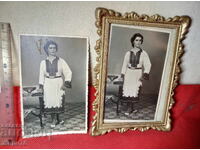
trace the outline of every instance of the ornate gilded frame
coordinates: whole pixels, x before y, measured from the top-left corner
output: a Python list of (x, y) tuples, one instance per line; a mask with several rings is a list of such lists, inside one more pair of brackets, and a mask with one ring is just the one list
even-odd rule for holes
[[(182, 42), (187, 32), (190, 25), (191, 19), (187, 16), (176, 16), (172, 18), (165, 18), (157, 14), (152, 16), (144, 15), (138, 15), (137, 13), (133, 12), (122, 14), (113, 10), (108, 9), (104, 8), (97, 8), (95, 13), (96, 17), (96, 22), (97, 32), (100, 37), (100, 39), (96, 41), (95, 49), (98, 56), (96, 57), (97, 64), (94, 69), (95, 75), (95, 80), (96, 80), (94, 85), (96, 89), (96, 93), (95, 94), (96, 98), (93, 104), (93, 110), (95, 113), (92, 123), (91, 135), (95, 136), (100, 135), (113, 131), (113, 130), (122, 133), (128, 130), (136, 130), (145, 131), (151, 129), (155, 129), (161, 131), (171, 131), (171, 125), (170, 110), (174, 102), (173, 96), (174, 94), (174, 90), (178, 83), (179, 76), (180, 70), (179, 63), (180, 65), (180, 57), (183, 53), (183, 47), (184, 47)], [(172, 50), (174, 54), (172, 59), (173, 61), (172, 66), (170, 72), (170, 76), (168, 85), (167, 96), (165, 107), (163, 111), (164, 116), (162, 120), (158, 121), (146, 122), (123, 122), (105, 123), (103, 119), (104, 106), (105, 92), (104, 94), (106, 79), (107, 69), (109, 40), (109, 36), (110, 26), (112, 23), (119, 24), (134, 25), (144, 27), (155, 27), (167, 29), (171, 30), (172, 29), (175, 31), (174, 46)]]

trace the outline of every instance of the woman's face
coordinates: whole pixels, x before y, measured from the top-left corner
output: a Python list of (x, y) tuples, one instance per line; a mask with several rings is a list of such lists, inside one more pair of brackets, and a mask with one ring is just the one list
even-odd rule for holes
[(50, 44), (48, 48), (48, 54), (51, 56), (56, 56), (57, 48), (56, 50), (56, 45), (52, 44)]
[(134, 47), (140, 48), (140, 47), (142, 43), (142, 38), (140, 37), (136, 37), (134, 41)]

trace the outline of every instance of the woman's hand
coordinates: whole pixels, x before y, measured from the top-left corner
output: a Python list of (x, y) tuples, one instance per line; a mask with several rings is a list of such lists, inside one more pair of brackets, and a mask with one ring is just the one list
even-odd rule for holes
[(43, 85), (40, 84), (38, 89), (37, 90), (38, 93), (43, 93)]
[(143, 79), (148, 80), (149, 80), (149, 74), (145, 73), (143, 75)]
[(67, 88), (64, 84), (61, 86), (61, 90), (65, 91)]
[(71, 82), (69, 81), (65, 81), (61, 88), (61, 89), (65, 91), (67, 88), (71, 88)]
[(70, 81), (65, 81), (64, 85), (65, 83), (65, 87), (69, 88), (73, 87), (72, 86)]

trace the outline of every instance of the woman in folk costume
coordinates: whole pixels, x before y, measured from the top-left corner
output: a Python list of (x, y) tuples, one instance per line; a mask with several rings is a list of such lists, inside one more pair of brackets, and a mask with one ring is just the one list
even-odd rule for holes
[(56, 125), (60, 123), (64, 123), (64, 121), (59, 122), (59, 113), (63, 113), (64, 111), (64, 106), (65, 92), (66, 88), (71, 88), (71, 83), (72, 73), (67, 63), (61, 58), (56, 56), (56, 53), (58, 49), (57, 43), (53, 41), (47, 41), (45, 45), (44, 44), (44, 49), (47, 55), (47, 58), (40, 63), (40, 71), (39, 80), (40, 90), (41, 88), (43, 92), (44, 104), (44, 109), (48, 111), (51, 115), (52, 119), (52, 122), (51, 127), (55, 127)]
[[(137, 33), (132, 36), (131, 41), (130, 39), (133, 48), (125, 54), (124, 60), (122, 68), (121, 75), (123, 81), (122, 96), (123, 97), (132, 101), (137, 101), (139, 98), (140, 89), (142, 85), (142, 79), (149, 80), (149, 74), (151, 67), (151, 63), (148, 54), (143, 50), (142, 50), (141, 46), (143, 42), (143, 36), (139, 33)], [(138, 110), (131, 110), (127, 113), (124, 114), (128, 115), (132, 113), (132, 112), (136, 112)]]

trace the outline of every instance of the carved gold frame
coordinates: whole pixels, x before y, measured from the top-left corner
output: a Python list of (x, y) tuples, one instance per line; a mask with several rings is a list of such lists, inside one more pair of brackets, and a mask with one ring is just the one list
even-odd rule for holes
[[(96, 89), (96, 93), (95, 94), (96, 98), (93, 104), (93, 110), (95, 113), (92, 123), (91, 135), (95, 136), (104, 134), (110, 132), (114, 130), (121, 133), (125, 132), (130, 129), (131, 130), (136, 130), (145, 131), (151, 129), (156, 129), (162, 131), (170, 131), (171, 129), (170, 109), (174, 103), (173, 94), (174, 96), (174, 90), (178, 83), (180, 69), (179, 65), (180, 61), (180, 57), (183, 53), (183, 46), (182, 42), (188, 30), (191, 21), (190, 17), (186, 16), (176, 16), (172, 18), (165, 19), (164, 17), (157, 14), (152, 16), (144, 15), (138, 15), (137, 13), (133, 12), (122, 14), (113, 10), (102, 8), (97, 8), (95, 13), (96, 17), (96, 22), (97, 32), (100, 37), (100, 39), (96, 41), (95, 49), (98, 56), (96, 57), (97, 64), (94, 69), (95, 75), (95, 80), (96, 80), (94, 85)], [(176, 29), (176, 38), (173, 62), (173, 66), (170, 73), (171, 75), (170, 79), (170, 83), (168, 86), (168, 93), (167, 104), (165, 108), (165, 116), (163, 120), (158, 122), (148, 122), (142, 123), (138, 122), (134, 123), (104, 123), (103, 120), (104, 98), (105, 80), (107, 72), (107, 67), (108, 46), (109, 28), (111, 23), (122, 24), (120, 23), (131, 25), (145, 26), (154, 27), (158, 27), (170, 29)]]

